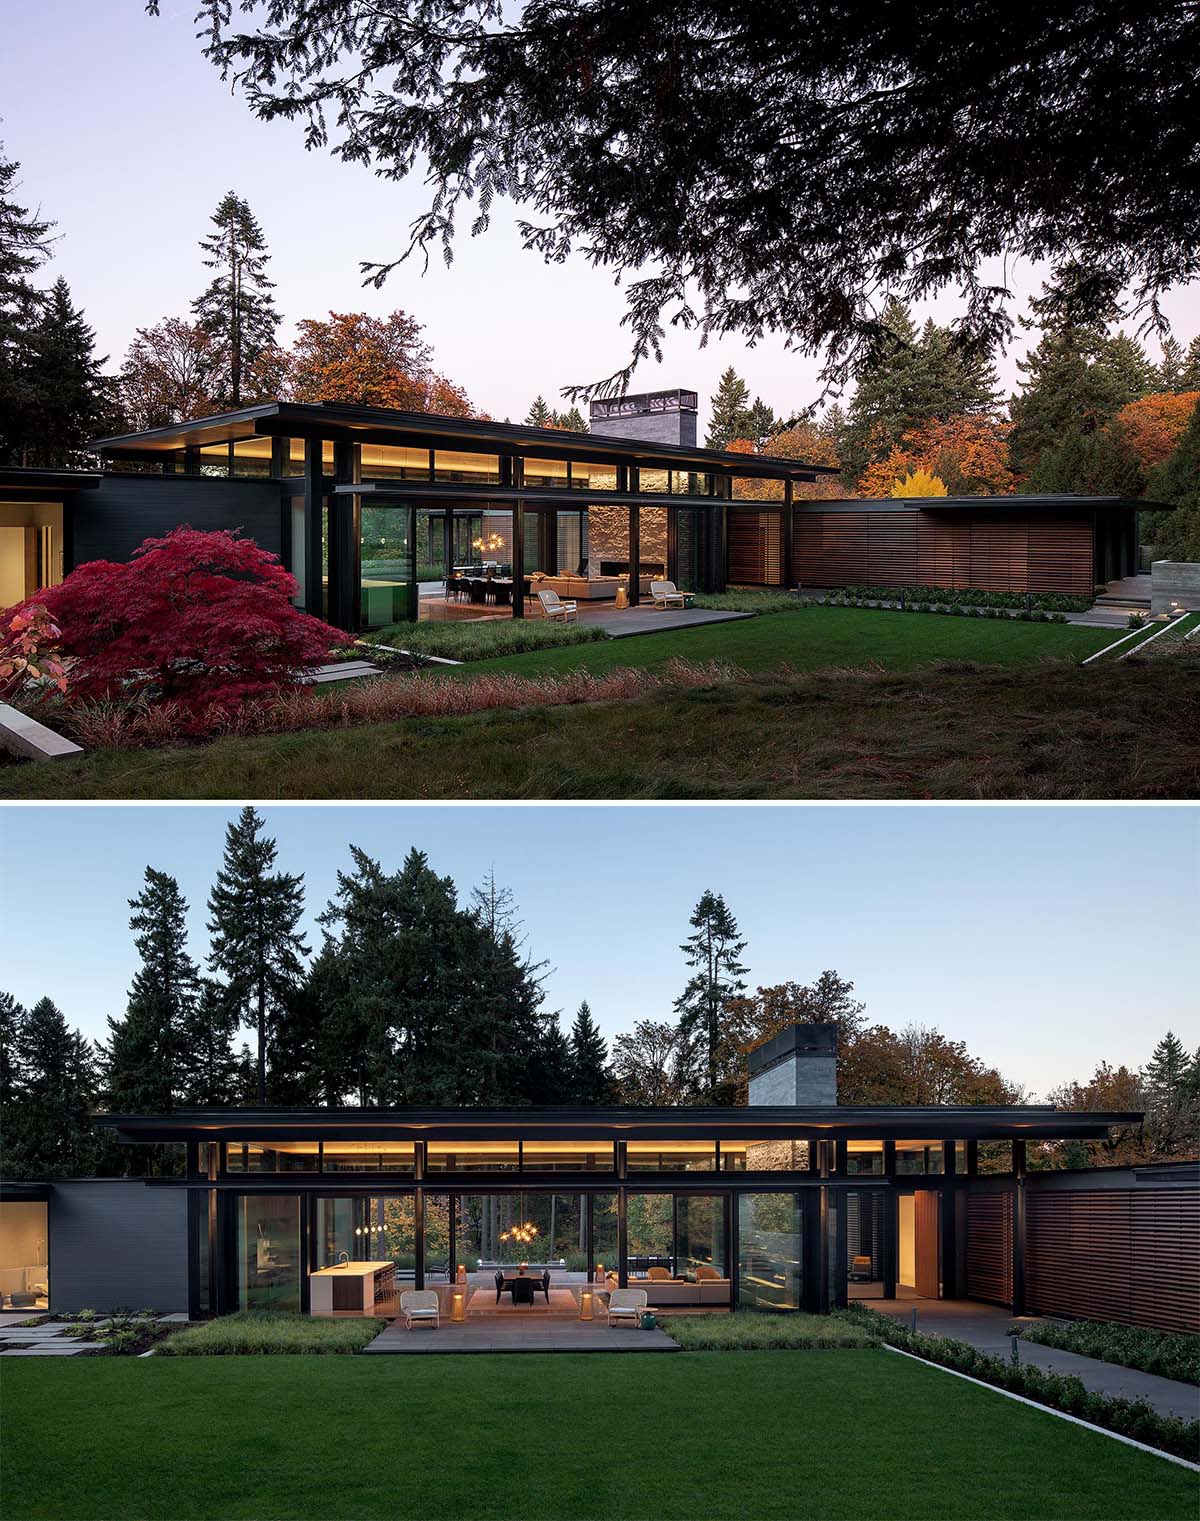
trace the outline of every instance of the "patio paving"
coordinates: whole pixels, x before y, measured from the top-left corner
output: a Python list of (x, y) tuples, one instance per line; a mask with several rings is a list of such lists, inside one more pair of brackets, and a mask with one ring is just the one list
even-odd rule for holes
[[(1200, 1390), (1191, 1385), (1045, 1345), (1021, 1340), (1018, 1345), (1021, 1362), (1078, 1377), (1089, 1391), (1131, 1399), (1144, 1398), (1158, 1413), (1193, 1420), (1200, 1418)], [(968, 1343), (983, 1352), (1008, 1360), (1011, 1352), (1010, 1326), (1035, 1324), (1046, 1317), (1015, 1317), (1001, 1308), (972, 1301), (901, 1298), (865, 1301), (871, 1309), (890, 1314), (907, 1325), (916, 1309), (918, 1333), (939, 1335)]]
[(609, 1328), (606, 1320), (587, 1322), (540, 1316), (533, 1312), (525, 1316), (477, 1316), (464, 1324), (452, 1324), (444, 1320), (440, 1328), (420, 1327), (408, 1332), (402, 1319), (393, 1321), (363, 1350), (363, 1355), (478, 1353), (663, 1353), (680, 1351), (679, 1346), (660, 1329), (648, 1331), (623, 1327)]
[(754, 616), (750, 613), (696, 608), (686, 609), (673, 608), (658, 610), (643, 605), (621, 610), (580, 605), (579, 622), (598, 624), (612, 639), (721, 622), (739, 620)]

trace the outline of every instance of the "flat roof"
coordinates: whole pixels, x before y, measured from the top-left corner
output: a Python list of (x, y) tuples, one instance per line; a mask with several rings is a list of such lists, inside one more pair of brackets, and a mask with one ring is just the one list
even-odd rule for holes
[(1143, 1113), (1063, 1111), (1049, 1105), (1012, 1106), (784, 1106), (637, 1108), (596, 1108), (536, 1107), (508, 1109), (450, 1108), (350, 1109), (197, 1109), (152, 1116), (97, 1114), (94, 1123), (117, 1132), (121, 1140), (147, 1142), (199, 1140), (344, 1139), (366, 1136), (377, 1139), (706, 1139), (710, 1138), (765, 1139), (784, 1135), (871, 1138), (982, 1139), (1008, 1137), (1049, 1138), (1103, 1138), (1113, 1126), (1140, 1125)]
[(530, 457), (587, 461), (621, 461), (652, 468), (693, 468), (697, 473), (714, 471), (737, 476), (810, 481), (821, 475), (838, 473), (836, 468), (764, 455), (755, 455), (500, 422), (330, 402), (315, 404), (274, 401), (264, 404), (148, 430), (94, 439), (87, 447), (102, 455), (141, 455), (230, 441), (255, 435), (308, 437), (355, 442), (390, 443), (522, 454)]
[(39, 491), (71, 491), (98, 487), (102, 478), (101, 473), (66, 469), (48, 469), (0, 466), (0, 490)]
[(1119, 508), (1130, 510), (1158, 510), (1168, 505), (1134, 498), (1066, 493), (1034, 493), (1002, 495), (868, 498), (836, 498), (798, 501), (795, 506), (815, 511), (831, 509), (848, 511), (881, 510), (976, 510), (982, 507), (1025, 507), (1037, 509), (1060, 509), (1064, 507)]

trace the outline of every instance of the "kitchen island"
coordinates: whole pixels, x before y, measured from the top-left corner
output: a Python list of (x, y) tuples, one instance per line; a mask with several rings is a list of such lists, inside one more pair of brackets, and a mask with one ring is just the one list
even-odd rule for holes
[(310, 1314), (328, 1316), (338, 1313), (374, 1314), (377, 1302), (391, 1299), (395, 1290), (395, 1267), (391, 1261), (352, 1261), (319, 1269), (309, 1274)]

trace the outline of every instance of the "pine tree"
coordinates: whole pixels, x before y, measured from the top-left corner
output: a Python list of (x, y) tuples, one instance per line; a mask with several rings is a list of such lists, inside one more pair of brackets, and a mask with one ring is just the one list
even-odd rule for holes
[(1095, 361), (1101, 372), (1109, 378), (1118, 407), (1152, 393), (1158, 388), (1157, 372), (1139, 341), (1122, 332), (1105, 341), (1100, 348)]
[(1200, 334), (1190, 342), (1185, 354), (1176, 389), (1182, 393), (1200, 390)]
[(224, 379), (215, 385), (216, 399), (221, 408), (235, 408), (253, 399), (247, 382), (255, 365), (273, 348), (279, 316), (270, 293), (275, 286), (265, 273), (270, 258), (262, 231), (246, 201), (230, 190), (221, 200), (211, 219), (216, 231), (200, 241), (205, 266), (216, 271), (206, 290), (192, 305), (199, 323), (222, 344), (225, 355)]
[(109, 1041), (104, 1050), (107, 1105), (113, 1112), (158, 1113), (192, 1101), (193, 1055), (199, 975), (186, 947), (186, 902), (174, 878), (147, 866), (143, 891), (131, 901), (131, 923), (141, 963), (131, 983), (126, 1013), (119, 1018), (109, 1017)]
[(28, 1012), (10, 993), (0, 991), (0, 1177), (19, 1177), (19, 1160), (25, 1152), (20, 1101), (21, 1056), (20, 1051), (21, 1033)]
[(1184, 368), (1185, 360), (1183, 347), (1172, 334), (1167, 334), (1162, 343), (1162, 357), (1156, 373), (1156, 387), (1158, 391), (1175, 393), (1185, 389), (1179, 383)]
[(568, 411), (554, 414), (554, 425), (559, 428), (568, 431), (584, 433), (589, 431), (588, 424), (578, 407), (572, 406)]
[(42, 998), (29, 1009), (19, 1026), (18, 1155), (5, 1159), (26, 1176), (54, 1177), (91, 1175), (98, 1149), (91, 1118), (97, 1095), (94, 1055), (88, 1042), (68, 1025), (59, 1008), (48, 998)]
[(585, 999), (581, 1004), (575, 1017), (570, 1036), (571, 1087), (573, 1102), (585, 1106), (597, 1106), (605, 1104), (611, 1097), (612, 1085), (607, 1066), (607, 1046), (594, 1021), (589, 1005)]
[(706, 889), (689, 920), (693, 932), (680, 947), (693, 971), (683, 993), (674, 1002), (681, 1038), (693, 1057), (692, 1086), (698, 1102), (719, 1102), (719, 1090), (722, 1038), (722, 1017), (729, 1000), (744, 993), (746, 968), (739, 959), (748, 942), (740, 937), (738, 924), (721, 895)]
[(783, 420), (778, 417), (772, 408), (759, 397), (756, 397), (747, 415), (747, 431), (743, 436), (747, 437), (761, 450), (781, 428)]
[(1195, 1155), (1198, 1137), (1192, 1060), (1178, 1038), (1170, 1030), (1159, 1042), (1142, 1074), (1149, 1131), (1154, 1155), (1163, 1160), (1179, 1156)]
[(1091, 433), (1073, 432), (1040, 456), (1022, 488), (1025, 493), (1062, 493), (1135, 498), (1141, 496), (1146, 481), (1140, 462), (1122, 425), (1115, 420), (1100, 430)]
[(704, 445), (711, 449), (726, 449), (733, 439), (749, 437), (752, 426), (750, 415), (750, 391), (730, 365), (720, 378), (718, 385), (710, 400), (710, 422)]
[(29, 379), (35, 356), (34, 339), (44, 308), (45, 296), (33, 287), (28, 278), (49, 259), (52, 226), (17, 201), (19, 163), (5, 158), (0, 144), (0, 464), (20, 463), (37, 438), (33, 390)]
[(528, 1098), (530, 1103), (538, 1105), (555, 1105), (562, 1104), (573, 1098), (571, 1043), (563, 1033), (556, 1012), (546, 1015), (542, 1036), (534, 1055), (528, 1074)]
[(303, 878), (273, 871), (277, 856), (276, 840), (262, 837), (263, 820), (253, 807), (245, 806), (236, 822), (227, 826), (223, 864), (208, 901), (210, 944), (209, 967), (226, 977), (229, 1003), (256, 1032), (256, 1083), (258, 1104), (267, 1102), (267, 1057), (271, 1020), (302, 979), (307, 946), (297, 927), (304, 907)]
[(555, 426), (555, 416), (542, 395), (538, 394), (531, 406), (524, 420), (526, 425), (535, 427), (548, 428)]
[(227, 989), (210, 979), (202, 979), (189, 1032), (189, 1102), (198, 1106), (228, 1107), (261, 1100), (257, 1095), (255, 1064), (245, 1046), (239, 1054), (232, 1047), (239, 1023), (240, 1010)]
[(113, 385), (101, 372), (106, 360), (95, 357), (95, 336), (80, 310), (74, 306), (67, 281), (61, 277), (52, 286), (31, 339), (29, 368), (27, 373), (32, 413), (32, 435), (23, 453), (24, 463), (50, 468), (64, 468), (79, 465), (84, 444), (106, 428), (113, 415)]

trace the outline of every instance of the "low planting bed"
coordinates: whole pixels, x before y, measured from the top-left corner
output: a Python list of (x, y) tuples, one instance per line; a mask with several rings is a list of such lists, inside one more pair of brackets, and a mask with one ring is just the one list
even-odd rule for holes
[(779, 1314), (736, 1312), (730, 1315), (678, 1316), (661, 1317), (660, 1323), (664, 1331), (686, 1351), (751, 1351), (867, 1347), (878, 1345), (880, 1339), (870, 1328), (825, 1316), (797, 1313)]
[(732, 588), (720, 593), (695, 593), (692, 604), (697, 608), (708, 610), (742, 612), (758, 614), (777, 612), (795, 611), (812, 605), (810, 601), (783, 589)]
[(855, 601), (894, 603), (931, 603), (939, 606), (1023, 610), (1028, 609), (1049, 612), (1083, 612), (1092, 606), (1092, 596), (1046, 593), (998, 592), (972, 588), (946, 588), (931, 586), (852, 585), (842, 588), (833, 594)]
[(350, 1318), (339, 1320), (279, 1312), (243, 1311), (190, 1327), (171, 1336), (158, 1350), (158, 1355), (172, 1356), (346, 1354), (356, 1353), (374, 1339), (384, 1325), (382, 1320)]
[(1114, 1323), (1041, 1321), (1033, 1324), (1013, 1326), (1012, 1333), (1028, 1341), (1200, 1386), (1200, 1336), (1147, 1330)]
[(836, 1312), (834, 1317), (870, 1330), (888, 1345), (1057, 1410), (1191, 1462), (1200, 1460), (1200, 1423), (1159, 1414), (1145, 1400), (1131, 1400), (1089, 1391), (1079, 1378), (996, 1357), (954, 1339), (915, 1332), (889, 1316), (857, 1304)]
[(434, 656), (462, 661), (478, 660), (551, 648), (603, 641), (607, 636), (596, 624), (562, 623), (536, 619), (497, 618), (458, 622), (432, 621), (391, 625), (364, 636), (364, 654), (371, 656), (370, 645), (383, 645), (419, 656)]

